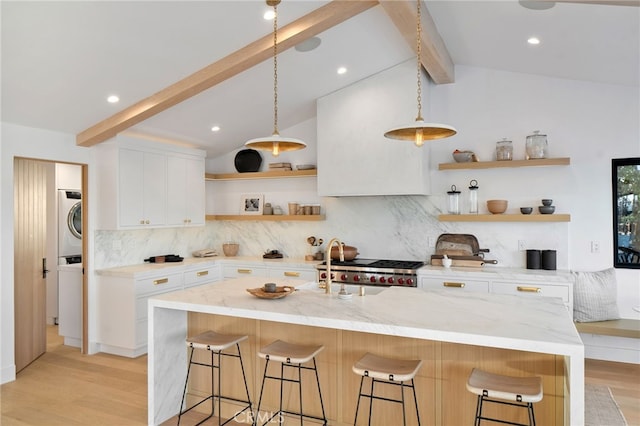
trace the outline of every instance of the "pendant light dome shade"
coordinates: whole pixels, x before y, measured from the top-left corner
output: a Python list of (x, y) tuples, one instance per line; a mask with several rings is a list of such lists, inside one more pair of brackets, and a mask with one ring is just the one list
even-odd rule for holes
[(283, 137), (278, 134), (274, 134), (269, 137), (255, 138), (250, 140), (245, 143), (245, 146), (255, 149), (271, 151), (273, 156), (278, 156), (280, 152), (292, 151), (306, 148), (306, 143), (296, 138), (287, 138)]
[(417, 82), (417, 106), (418, 112), (414, 123), (404, 126), (393, 128), (385, 132), (384, 136), (391, 139), (413, 141), (417, 147), (421, 147), (426, 140), (433, 140), (445, 138), (455, 135), (457, 132), (455, 128), (446, 124), (432, 123), (425, 123), (422, 117), (422, 107), (421, 64), (420, 60), (421, 52), (421, 4), (422, 0), (417, 0), (416, 39)]
[(450, 137), (457, 133), (456, 129), (449, 125), (436, 123), (426, 123), (422, 120), (416, 120), (414, 123), (409, 125), (393, 128), (385, 132), (384, 136), (392, 139), (413, 141), (418, 146), (422, 146), (425, 140), (433, 140)]
[(273, 156), (278, 156), (280, 152), (291, 151), (306, 148), (306, 144), (301, 140), (294, 138), (285, 138), (281, 136), (278, 131), (278, 89), (277, 60), (277, 6), (281, 0), (266, 0), (267, 5), (272, 6), (274, 13), (273, 38), (273, 51), (274, 83), (273, 87), (274, 97), (274, 127), (272, 135), (268, 137), (256, 138), (250, 140), (245, 143), (245, 147), (261, 150), (271, 151)]

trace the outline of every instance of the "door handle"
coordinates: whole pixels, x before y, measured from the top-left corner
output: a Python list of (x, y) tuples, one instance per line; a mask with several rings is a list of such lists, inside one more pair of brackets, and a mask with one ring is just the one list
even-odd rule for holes
[(42, 278), (45, 279), (47, 278), (47, 273), (50, 272), (47, 268), (47, 260), (48, 259), (44, 258), (42, 260)]

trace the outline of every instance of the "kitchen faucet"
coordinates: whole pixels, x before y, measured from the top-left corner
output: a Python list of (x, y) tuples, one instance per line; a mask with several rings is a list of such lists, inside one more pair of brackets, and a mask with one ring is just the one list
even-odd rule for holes
[(344, 262), (344, 252), (342, 244), (338, 238), (332, 238), (329, 242), (326, 248), (325, 259), (326, 257), (326, 271), (327, 277), (325, 283), (325, 294), (332, 294), (331, 287), (332, 283), (331, 268), (331, 249), (335, 242), (338, 244), (339, 252), (339, 257), (341, 262)]

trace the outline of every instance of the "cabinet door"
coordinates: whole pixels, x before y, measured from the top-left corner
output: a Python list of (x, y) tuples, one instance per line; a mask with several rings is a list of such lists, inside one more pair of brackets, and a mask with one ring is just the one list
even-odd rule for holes
[(166, 195), (166, 170), (165, 155), (122, 148), (119, 154), (119, 194), (118, 198), (119, 220), (119, 226), (124, 227), (156, 225), (165, 225)]
[(167, 159), (167, 224), (176, 226), (203, 225), (205, 214), (205, 191), (204, 170), (204, 160), (201, 158), (192, 158), (169, 156)]
[(118, 196), (118, 200), (114, 201), (118, 203), (119, 226), (125, 227), (134, 226), (139, 226), (144, 224), (144, 190), (143, 188), (144, 176), (143, 166), (144, 162), (144, 152), (127, 149), (121, 149), (119, 152), (119, 168), (118, 183), (119, 189)]
[(204, 225), (205, 221), (205, 181), (203, 177), (205, 173), (205, 162), (203, 158), (191, 158), (186, 160), (187, 167), (186, 168), (185, 193), (188, 195), (185, 203), (185, 215), (188, 220), (188, 225)]
[(144, 152), (144, 176), (143, 180), (144, 196), (144, 209), (145, 225), (157, 226), (166, 224), (166, 210), (167, 206), (166, 202), (167, 198), (166, 185), (166, 156), (161, 154)]

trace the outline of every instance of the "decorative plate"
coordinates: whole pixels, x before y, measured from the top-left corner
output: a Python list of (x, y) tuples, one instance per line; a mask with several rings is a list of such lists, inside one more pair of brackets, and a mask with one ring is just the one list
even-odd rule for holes
[(234, 161), (235, 167), (237, 171), (241, 173), (248, 172), (258, 172), (262, 163), (262, 157), (258, 151), (251, 149), (243, 149), (236, 154)]
[(275, 292), (266, 292), (263, 287), (250, 289), (247, 289), (247, 292), (259, 298), (266, 299), (277, 299), (285, 297), (291, 294), (295, 291), (295, 287), (289, 286), (277, 286)]

